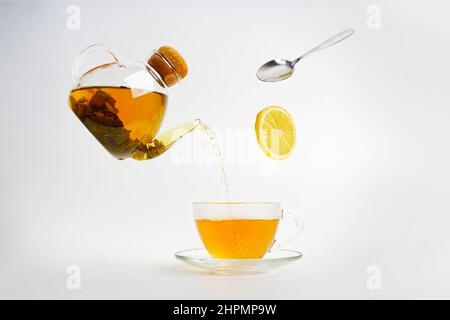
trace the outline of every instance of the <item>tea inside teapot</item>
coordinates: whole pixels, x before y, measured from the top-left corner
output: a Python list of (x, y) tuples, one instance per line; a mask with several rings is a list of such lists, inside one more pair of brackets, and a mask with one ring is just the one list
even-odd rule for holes
[(72, 109), (79, 119), (86, 127), (109, 152), (115, 157), (119, 159), (128, 158), (141, 142), (144, 138), (151, 141), (156, 136), (165, 113), (167, 101), (167, 95), (156, 92), (150, 92), (134, 97), (132, 89), (127, 87), (104, 87), (86, 87), (73, 90), (70, 95), (70, 104)]

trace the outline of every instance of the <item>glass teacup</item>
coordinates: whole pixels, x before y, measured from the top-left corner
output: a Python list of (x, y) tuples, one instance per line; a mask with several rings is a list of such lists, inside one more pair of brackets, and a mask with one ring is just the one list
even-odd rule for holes
[[(213, 258), (222, 259), (256, 259), (263, 258), (265, 254), (275, 246), (278, 247), (285, 245), (297, 237), (303, 231), (303, 223), (296, 213), (281, 208), (280, 203), (274, 202), (197, 202), (193, 204), (194, 215), (198, 231), (202, 241), (206, 249)], [(278, 226), (286, 217), (292, 217), (296, 227), (294, 234), (280, 243), (276, 238)]]

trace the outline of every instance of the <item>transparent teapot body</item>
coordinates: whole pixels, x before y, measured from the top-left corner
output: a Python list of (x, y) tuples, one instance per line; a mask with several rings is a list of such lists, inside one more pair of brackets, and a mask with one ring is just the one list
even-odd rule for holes
[[(82, 51), (75, 61), (73, 66), (74, 88), (70, 91), (69, 104), (72, 110), (78, 118), (111, 155), (118, 159), (133, 158), (139, 160), (154, 158), (164, 152), (187, 132), (193, 129), (189, 125), (183, 124), (180, 130), (171, 130), (169, 135), (165, 132), (163, 141), (157, 140), (156, 136), (163, 121), (168, 101), (168, 92), (167, 87), (157, 72), (149, 64), (138, 62), (120, 62), (108, 48), (100, 45), (93, 45)], [(101, 50), (109, 53), (112, 61), (95, 67), (78, 76), (81, 63), (89, 54)], [(195, 126), (193, 121), (191, 126)]]

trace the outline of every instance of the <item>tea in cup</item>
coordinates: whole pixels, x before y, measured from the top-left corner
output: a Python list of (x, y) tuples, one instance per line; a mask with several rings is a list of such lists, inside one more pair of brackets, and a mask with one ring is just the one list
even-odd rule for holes
[(293, 217), (296, 225), (296, 231), (284, 244), (291, 241), (300, 234), (303, 228), (303, 224), (300, 218), (293, 212), (282, 209), (280, 204), (276, 202), (198, 202), (193, 204), (194, 215), (198, 231), (202, 241), (206, 249), (213, 258), (222, 259), (257, 259), (262, 258), (277, 242), (275, 238), (280, 221), (287, 216)]

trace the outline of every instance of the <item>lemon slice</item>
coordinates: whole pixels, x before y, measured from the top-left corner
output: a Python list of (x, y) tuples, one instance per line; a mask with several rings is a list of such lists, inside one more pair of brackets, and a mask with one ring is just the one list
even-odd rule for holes
[(270, 106), (260, 111), (257, 115), (255, 125), (255, 129), (258, 143), (263, 152), (269, 157), (276, 160), (282, 160), (287, 158), (292, 152), (295, 146), (296, 140), (296, 135), (294, 121), (291, 115), (283, 108), (279, 106)]

